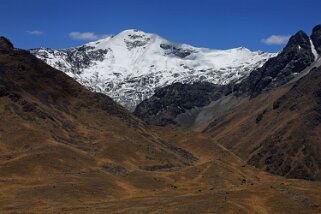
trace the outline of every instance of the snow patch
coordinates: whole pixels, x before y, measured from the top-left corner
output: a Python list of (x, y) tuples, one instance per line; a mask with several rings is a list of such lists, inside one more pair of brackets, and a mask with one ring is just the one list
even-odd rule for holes
[(312, 41), (310, 38), (311, 50), (315, 58), (315, 60), (316, 62), (319, 56)]

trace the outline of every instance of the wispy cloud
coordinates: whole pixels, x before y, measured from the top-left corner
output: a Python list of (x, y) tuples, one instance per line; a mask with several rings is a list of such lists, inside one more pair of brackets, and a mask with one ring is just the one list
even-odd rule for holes
[(38, 35), (43, 35), (44, 33), (44, 32), (37, 30), (33, 30), (31, 31), (26, 31), (29, 35), (40, 36)]
[(268, 37), (261, 40), (261, 42), (267, 45), (277, 45), (286, 44), (291, 36), (287, 35), (272, 35)]
[(96, 40), (108, 37), (109, 36), (111, 36), (106, 34), (100, 35), (96, 34), (92, 32), (70, 32), (69, 35), (70, 38), (74, 40)]

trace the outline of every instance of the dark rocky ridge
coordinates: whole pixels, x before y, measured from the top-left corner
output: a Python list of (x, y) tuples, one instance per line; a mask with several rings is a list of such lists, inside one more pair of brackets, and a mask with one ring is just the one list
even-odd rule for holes
[(311, 39), (319, 55), (321, 55), (321, 25), (318, 25), (314, 27), (312, 32)]
[[(108, 50), (104, 50), (100, 49), (99, 50), (95, 50), (95, 48), (90, 46), (81, 46), (81, 47), (62, 50), (59, 52), (50, 49), (46, 49), (46, 51), (50, 53), (54, 53), (58, 55), (66, 55), (66, 62), (73, 66), (68, 71), (75, 74), (80, 74), (83, 69), (89, 67), (93, 65), (95, 61), (103, 61), (103, 60), (105, 56), (108, 52)], [(66, 70), (65, 64), (59, 63), (57, 65), (60, 71), (61, 70)], [(44, 52), (39, 52), (38, 54), (43, 57), (48, 59), (48, 53)], [(36, 53), (36, 52), (41, 49), (32, 49), (29, 51), (33, 54)]]
[(225, 87), (220, 86), (205, 82), (201, 82), (199, 83), (189, 84), (175, 83), (171, 85), (157, 90), (154, 96), (144, 101), (137, 106), (134, 113), (136, 116), (144, 120), (148, 124), (157, 125), (161, 125), (176, 124), (175, 118), (179, 115), (193, 108), (198, 107), (202, 107), (208, 105), (212, 101), (219, 99), (225, 92)]
[[(228, 149), (232, 150), (236, 154), (242, 157), (249, 164), (275, 174), (289, 178), (293, 178), (311, 180), (321, 180), (321, 137), (320, 133), (321, 125), (321, 67), (310, 70), (310, 73), (299, 80), (286, 90), (280, 88), (254, 98), (244, 105), (210, 124), (205, 131), (210, 134)], [(228, 134), (224, 133), (228, 129)], [(238, 121), (242, 121), (241, 125)]]
[(262, 91), (275, 88), (284, 84), (295, 77), (298, 74), (315, 61), (314, 56), (312, 52), (311, 46), (310, 39), (304, 31), (300, 31), (290, 38), (288, 43), (279, 55), (275, 57), (270, 59), (260, 68), (252, 72), (249, 77), (240, 84), (236, 86), (236, 90), (237, 94), (242, 94), (247, 93), (252, 97), (256, 96), (262, 92)]
[[(231, 93), (237, 96), (248, 96), (252, 98), (265, 91), (276, 88), (287, 83), (294, 78), (301, 72), (315, 61), (315, 57), (312, 51), (311, 42), (309, 37), (304, 31), (299, 31), (289, 39), (288, 43), (282, 51), (275, 57), (270, 59), (260, 68), (254, 71), (246, 78), (238, 84), (232, 83), (228, 85), (224, 86), (206, 84), (210, 88), (200, 90), (201, 83), (190, 85), (184, 85), (174, 84), (159, 90), (160, 91), (150, 98), (144, 101), (136, 107), (135, 114), (137, 116), (149, 124), (158, 125), (176, 124), (175, 120), (178, 115), (196, 107), (202, 107), (207, 105), (211, 102)], [(311, 39), (317, 51), (321, 52), (321, 25), (317, 25), (313, 30)]]

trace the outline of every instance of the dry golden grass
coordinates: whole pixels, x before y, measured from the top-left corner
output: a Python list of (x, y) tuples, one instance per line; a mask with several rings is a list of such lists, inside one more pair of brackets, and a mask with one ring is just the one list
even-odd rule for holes
[(249, 166), (240, 158), (205, 133), (195, 132), (191, 130), (168, 127), (148, 127), (107, 97), (89, 92), (63, 73), (53, 69), (23, 51), (10, 50), (0, 53), (0, 213), (7, 213), (317, 213), (321, 212), (320, 183), (301, 180), (292, 180), (274, 176)]
[(320, 92), (321, 88), (321, 77), (320, 73), (321, 67), (314, 70), (308, 75), (294, 84), (263, 94), (239, 106), (223, 116), (214, 120), (209, 125), (205, 132), (211, 136), (214, 141), (224, 146), (239, 156), (244, 160), (255, 166), (273, 173), (291, 178), (300, 178), (314, 180), (321, 180), (321, 119), (321, 96)]

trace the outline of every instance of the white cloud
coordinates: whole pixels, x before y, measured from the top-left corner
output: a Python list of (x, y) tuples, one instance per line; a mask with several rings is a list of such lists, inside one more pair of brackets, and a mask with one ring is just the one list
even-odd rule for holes
[(287, 35), (272, 35), (266, 38), (261, 40), (261, 42), (267, 45), (277, 45), (286, 44), (291, 36)]
[(45, 34), (44, 33), (44, 32), (37, 30), (34, 30), (30, 31), (26, 31), (28, 34), (37, 36)]
[(108, 37), (109, 36), (111, 35), (98, 35), (92, 32), (70, 32), (69, 35), (70, 38), (74, 40), (96, 40)]

